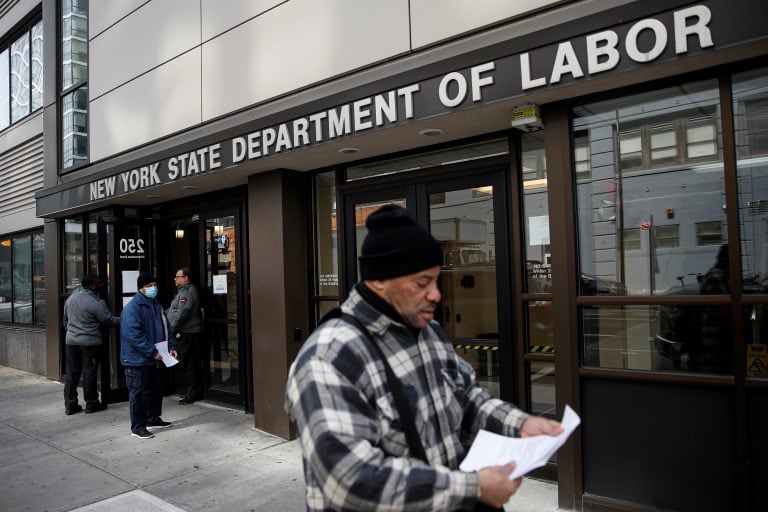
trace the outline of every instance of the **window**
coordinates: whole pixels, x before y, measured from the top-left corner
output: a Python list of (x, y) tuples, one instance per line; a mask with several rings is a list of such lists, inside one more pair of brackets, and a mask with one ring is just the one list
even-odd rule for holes
[(40, 109), (43, 103), (43, 38), (42, 21), (38, 19), (13, 38), (5, 48), (0, 48), (0, 130), (4, 129)]
[(0, 322), (17, 324), (36, 325), (45, 325), (45, 280), (43, 263), (44, 253), (44, 237), (41, 231), (30, 233), (22, 233), (9, 236), (0, 237)]
[(712, 264), (717, 252), (715, 247), (728, 237), (724, 206), (725, 193), (719, 117), (719, 88), (716, 80), (707, 80), (575, 107), (572, 124), (574, 160), (578, 168), (589, 169), (589, 174), (577, 172), (577, 202), (581, 287), (581, 295), (608, 294), (651, 296), (677, 293), (681, 276), (703, 274)]
[(62, 0), (61, 5), (61, 50), (62, 54), (61, 81), (61, 169), (73, 168), (88, 162), (88, 91), (87, 84), (88, 74), (87, 70), (88, 50), (88, 0)]
[[(674, 119), (665, 119), (659, 122), (642, 124), (638, 126), (636, 122), (629, 123), (631, 127), (622, 128), (619, 135), (619, 149), (622, 171), (631, 171), (657, 168), (674, 165), (682, 165), (693, 161), (718, 160), (718, 146), (717, 127), (714, 106), (702, 109), (693, 109), (676, 115)], [(708, 115), (699, 115), (697, 110), (704, 110)], [(580, 155), (574, 155), (577, 160)]]
[[(756, 294), (768, 294), (768, 211), (768, 120), (768, 67), (734, 75), (733, 82), (734, 139), (736, 145), (739, 204), (739, 223), (741, 246), (742, 279), (745, 293)], [(754, 325), (762, 318), (768, 318), (761, 315), (751, 316)]]
[(315, 219), (314, 223), (315, 253), (315, 280), (313, 294), (313, 301), (315, 305), (315, 321), (319, 321), (322, 316), (339, 304), (338, 249), (337, 251), (338, 231), (336, 200), (335, 171), (315, 175), (314, 180), (314, 203)]
[(698, 246), (711, 245), (715, 245), (720, 246), (723, 242), (722, 223), (718, 221), (714, 222), (702, 222), (696, 223), (696, 240)]
[(674, 224), (672, 225), (662, 225), (654, 226), (654, 235), (656, 248), (674, 248), (680, 246), (679, 228), (679, 224)]
[(624, 230), (624, 250), (637, 250), (641, 249), (641, 235), (640, 228), (630, 228)]

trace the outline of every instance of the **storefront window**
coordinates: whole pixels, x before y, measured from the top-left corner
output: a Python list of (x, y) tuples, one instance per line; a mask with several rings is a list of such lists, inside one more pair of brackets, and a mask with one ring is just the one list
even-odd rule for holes
[(686, 84), (649, 93), (581, 106), (574, 109), (574, 159), (576, 163), (578, 219), (578, 238), (580, 250), (581, 295), (639, 295), (698, 294), (700, 282), (708, 270), (715, 265), (719, 248), (727, 238), (718, 84), (713, 80)]
[(44, 243), (44, 237), (42, 233), (29, 234), (25, 233), (0, 238), (0, 322), (19, 324), (44, 324), (45, 316), (44, 292), (45, 288), (43, 263)]
[(583, 341), (583, 366), (604, 368), (659, 371), (686, 371), (712, 373), (732, 373), (732, 328), (729, 305), (664, 304), (660, 305), (632, 306), (625, 305), (609, 306), (587, 306), (580, 308)]
[(544, 130), (534, 133), (524, 134), (521, 138), (521, 148), (524, 226), (526, 246), (526, 292), (531, 293), (551, 293), (550, 239), (546, 158), (544, 143)]
[(32, 309), (32, 251), (31, 238), (28, 234), (28, 236), (14, 237), (12, 245), (13, 251), (13, 315), (14, 323), (27, 324), (31, 324), (33, 320)]
[(33, 285), (34, 311), (35, 323), (39, 325), (45, 325), (46, 310), (45, 293), (45, 272), (44, 265), (45, 239), (42, 233), (32, 234)]
[(320, 319), (324, 314), (338, 305), (339, 292), (338, 257), (338, 231), (336, 199), (335, 172), (328, 172), (315, 176), (315, 227), (316, 266), (315, 277), (315, 288), (316, 320)]
[(64, 238), (63, 242), (64, 250), (64, 267), (63, 271), (64, 283), (64, 291), (68, 294), (72, 293), (80, 284), (84, 275), (83, 255), (84, 251), (83, 242), (83, 226), (82, 219), (78, 218), (64, 220)]
[(736, 148), (738, 176), (742, 274), (744, 293), (755, 294), (768, 293), (768, 67), (753, 72), (737, 74), (733, 79), (734, 137)]

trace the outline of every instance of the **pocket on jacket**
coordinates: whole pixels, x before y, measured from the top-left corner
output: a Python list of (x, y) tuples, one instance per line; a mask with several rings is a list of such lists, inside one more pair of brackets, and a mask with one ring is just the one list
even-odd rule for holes
[(394, 401), (393, 395), (389, 392), (376, 399), (376, 406), (381, 420), (379, 423), (379, 436), (380, 434), (379, 447), (389, 454), (395, 456), (401, 456), (406, 452), (408, 447), (406, 437), (403, 430), (401, 419)]

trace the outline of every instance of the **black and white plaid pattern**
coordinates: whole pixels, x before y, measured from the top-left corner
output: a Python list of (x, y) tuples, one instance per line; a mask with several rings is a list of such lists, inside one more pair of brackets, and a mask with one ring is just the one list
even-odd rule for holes
[(354, 290), (342, 306), (344, 312), (354, 315), (363, 322), (380, 345), (394, 373), (402, 381), (430, 466), (411, 457), (393, 397), (387, 385), (384, 367), (364, 335), (340, 319), (328, 320), (307, 340), (290, 369), (284, 406), (295, 424), (302, 449), (307, 491), (307, 509), (311, 511), (341, 510), (434, 511), (473, 507), (479, 495), (477, 474), (460, 472), (457, 467), (465, 455), (465, 445), (481, 428), (505, 435), (519, 436), (519, 428), (528, 415), (509, 403), (493, 398), (488, 391), (478, 385), (472, 367), (456, 354), (442, 329), (434, 321), (421, 330), (417, 341), (407, 327), (382, 314)]

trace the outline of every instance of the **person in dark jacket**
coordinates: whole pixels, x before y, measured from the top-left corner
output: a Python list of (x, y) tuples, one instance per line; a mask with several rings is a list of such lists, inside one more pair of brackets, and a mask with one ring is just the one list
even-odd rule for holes
[(86, 406), (85, 410), (86, 414), (103, 410), (108, 407), (103, 401), (99, 401), (97, 386), (97, 375), (102, 350), (102, 326), (117, 326), (121, 318), (113, 316), (105, 302), (98, 295), (102, 282), (97, 275), (88, 275), (83, 280), (81, 286), (65, 301), (63, 319), (66, 332), (66, 370), (64, 391), (65, 413), (70, 416), (83, 410), (79, 404), (77, 388), (82, 373), (83, 379), (83, 393)]
[(192, 283), (189, 269), (185, 267), (177, 270), (174, 277), (174, 283), (177, 287), (177, 291), (166, 313), (172, 329), (175, 334), (177, 351), (185, 372), (186, 382), (186, 390), (184, 396), (179, 400), (179, 404), (190, 404), (203, 398), (203, 366), (201, 340), (202, 322), (199, 295), (196, 288)]
[(145, 439), (154, 437), (150, 430), (170, 427), (173, 423), (164, 421), (161, 417), (164, 379), (161, 364), (162, 357), (154, 344), (167, 340), (170, 354), (176, 358), (175, 342), (161, 305), (156, 299), (158, 290), (156, 280), (149, 272), (141, 272), (137, 280), (137, 292), (123, 310), (121, 316), (121, 351), (120, 360), (125, 369), (126, 383), (129, 390), (129, 402), (132, 436)]

